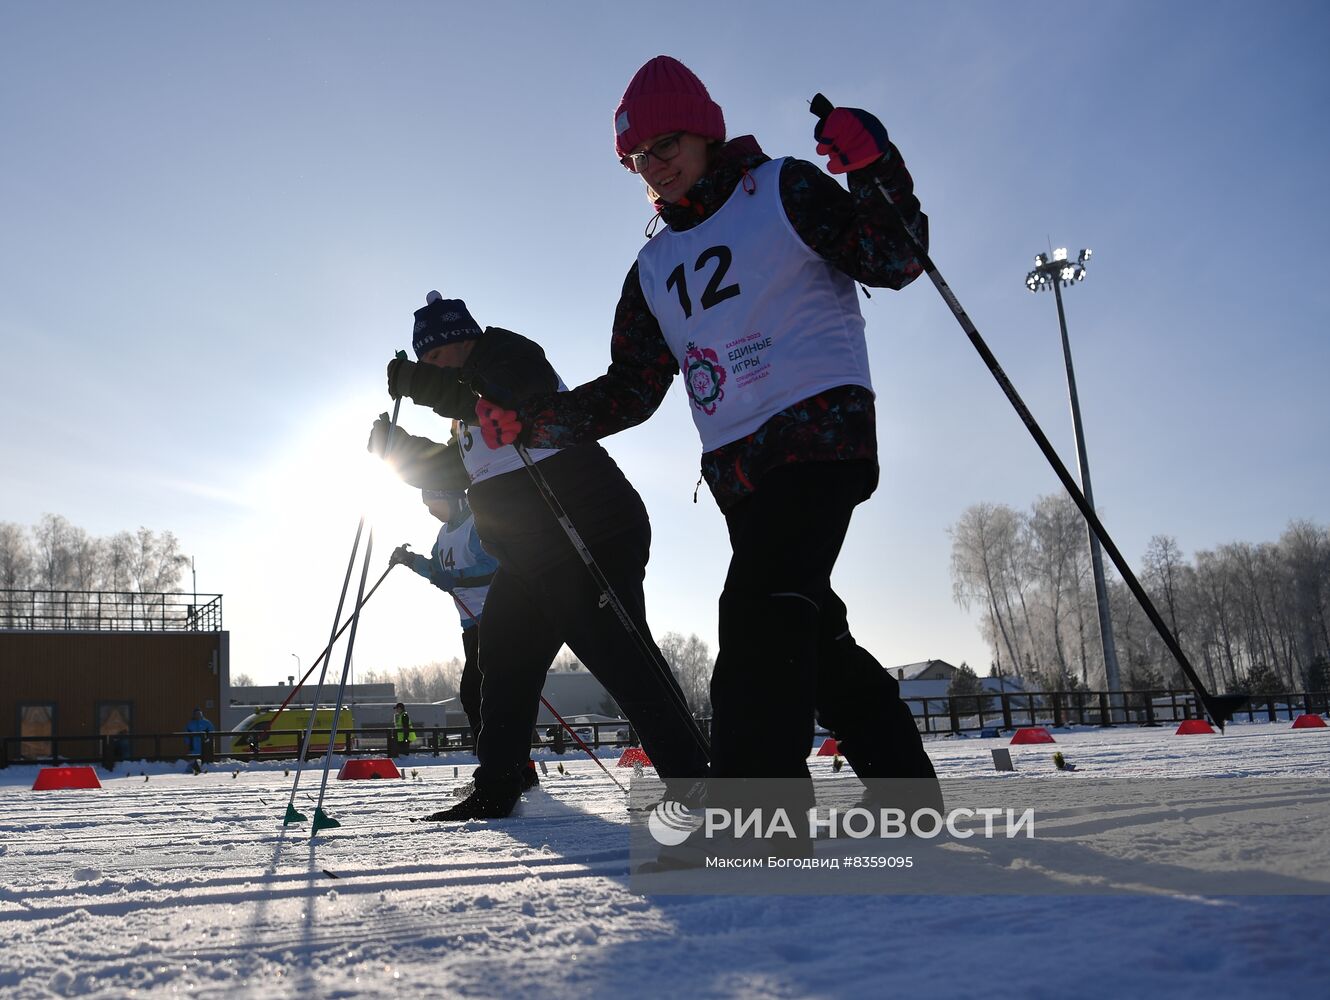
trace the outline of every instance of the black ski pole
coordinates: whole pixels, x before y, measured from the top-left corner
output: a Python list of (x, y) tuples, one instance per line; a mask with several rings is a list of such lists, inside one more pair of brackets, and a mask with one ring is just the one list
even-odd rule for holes
[[(900, 229), (914, 254), (1003, 391), (1122, 576), (1124, 581), (1189, 680), (1210, 717), (1221, 729), (1247, 699), (1243, 694), (1213, 695), (1209, 693), (1175, 638), (1075, 481), (973, 323), (944, 279), (921, 242), (905, 223), (889, 193), (880, 181), (875, 185), (885, 201), (891, 206)], [(810, 101), (810, 112), (823, 121), (836, 107), (820, 92)]]
[[(339, 683), (337, 697), (331, 721), (328, 743), (324, 758), (321, 784), (311, 827), (311, 836), (317, 835), (321, 829), (339, 827), (338, 821), (328, 816), (322, 808), (343, 705), (347, 680), (350, 669), (361, 612), (365, 602), (365, 592), (369, 564), (372, 556), (374, 532), (371, 526), (365, 548), (355, 605), (350, 617), (350, 633), (342, 672)], [(395, 403), (384, 448), (384, 456), (390, 455), (397, 427), (401, 398), (397, 397)], [(310, 721), (311, 728), (306, 731), (308, 739), (316, 713), (311, 711)], [(398, 351), (397, 358), (406, 359), (405, 351)], [(361, 524), (366, 520), (366, 515), (362, 513)], [(323, 679), (321, 675), (320, 682), (320, 694)]]
[[(584, 752), (594, 761), (619, 788), (625, 794), (629, 794), (628, 789), (623, 786), (606, 767), (600, 759), (585, 743), (573, 729), (553, 707), (542, 693), (539, 700), (550, 712)], [(462, 599), (454, 593), (451, 595), (454, 601), (469, 618), (479, 621), (479, 617), (473, 613)]]
[(535, 462), (531, 458), (524, 445), (514, 442), (513, 446), (530, 474), (535, 485), (600, 590), (600, 607), (609, 606), (632, 638), (639, 650), (656, 671), (656, 677), (674, 707), (686, 721), (691, 734), (706, 757), (710, 759), (710, 744), (693, 717), (666, 664), (652, 643), (644, 637), (613, 590), (610, 584)]
[[(298, 747), (296, 771), (283, 819), (283, 826), (305, 822), (308, 818), (294, 807), (294, 801), (300, 784), (317, 714), (332, 649), (340, 632), (337, 628), (341, 616), (359, 548), (366, 518), (362, 512), (357, 528), (334, 618), (329, 642), (323, 655), (312, 665), (306, 677), (320, 661), (323, 665), (317, 681), (306, 726)], [(271, 731), (272, 723), (276, 721), (276, 715), (266, 728)]]

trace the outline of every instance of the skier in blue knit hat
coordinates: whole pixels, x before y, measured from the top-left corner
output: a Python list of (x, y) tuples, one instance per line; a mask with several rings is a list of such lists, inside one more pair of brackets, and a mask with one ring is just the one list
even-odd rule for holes
[[(617, 617), (513, 448), (489, 448), (474, 425), (477, 387), (516, 400), (564, 385), (539, 345), (512, 331), (478, 325), (463, 302), (431, 292), (414, 316), (413, 347), (419, 361), (393, 360), (388, 371), (388, 392), (461, 423), (446, 445), (411, 434), (398, 424), (386, 459), (404, 480), (422, 489), (466, 488), (480, 535), (499, 563), (480, 624), (482, 716), (474, 794), (427, 819), (448, 822), (508, 817), (520, 798), (522, 769), (527, 759), (544, 676), (559, 649), (565, 644), (603, 685), (633, 725), (657, 771), (666, 781), (693, 782), (707, 773), (706, 743), (687, 711), (676, 680), (661, 663), (646, 620), (643, 584), (652, 533), (642, 500), (606, 451), (599, 444), (531, 451), (529, 457), (573, 524), (625, 616)], [(385, 456), (391, 424), (385, 413), (371, 430), (369, 450)]]
[[(476, 529), (465, 491), (451, 489), (422, 489), (422, 499), (429, 511), (442, 524), (429, 556), (412, 552), (406, 543), (397, 547), (390, 558), (390, 564), (403, 564), (451, 596), (461, 619), (464, 665), (459, 686), (459, 697), (474, 738), (481, 728), (480, 696), (481, 680), (478, 658), (479, 626), (490, 584), (500, 564), (485, 548)], [(533, 763), (529, 762), (522, 782), (526, 789), (539, 782)]]

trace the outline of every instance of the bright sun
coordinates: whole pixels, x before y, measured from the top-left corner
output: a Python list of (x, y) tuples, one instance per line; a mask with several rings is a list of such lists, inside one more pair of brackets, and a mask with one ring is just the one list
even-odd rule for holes
[[(251, 655), (233, 662), (232, 670), (257, 676), (280, 677), (293, 669), (297, 654), (307, 669), (324, 643), (345, 581), (348, 585), (341, 620), (347, 621), (363, 571), (367, 596), (378, 580), (384, 586), (369, 606), (355, 645), (356, 662), (366, 669), (446, 659), (461, 652), (456, 613), (445, 597), (404, 570), (389, 577), (389, 556), (398, 545), (408, 543), (416, 553), (428, 554), (440, 527), (421, 501), (419, 490), (403, 482), (382, 461), (365, 450), (374, 411), (347, 397), (334, 408), (302, 413), (296, 425), (285, 428), (263, 467), (256, 471), (249, 491), (255, 512), (237, 558), (245, 566), (244, 587), (238, 587), (235, 599), (251, 614), (246, 639)], [(413, 431), (446, 440), (447, 425), (412, 411)], [(358, 522), (363, 514), (366, 524), (353, 562), (349, 562)], [(340, 644), (331, 666), (339, 672), (347, 634)], [(374, 544), (367, 568), (362, 561), (372, 530)]]
[(419, 491), (403, 482), (379, 459), (366, 451), (369, 423), (360, 416), (330, 412), (304, 423), (304, 430), (278, 457), (263, 488), (272, 518), (272, 527), (291, 543), (346, 551), (361, 515), (366, 517), (366, 528), (375, 530), (375, 552), (381, 551), (384, 558), (398, 542), (437, 530), (420, 500)]

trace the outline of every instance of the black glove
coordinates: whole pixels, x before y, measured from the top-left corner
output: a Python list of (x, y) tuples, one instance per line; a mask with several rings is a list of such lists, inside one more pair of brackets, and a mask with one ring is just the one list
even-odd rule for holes
[(410, 551), (408, 544), (403, 544), (394, 549), (390, 557), (389, 565), (394, 566), (399, 564), (410, 565), (413, 559), (414, 554)]
[(412, 395), (411, 390), (414, 374), (421, 366), (405, 358), (394, 357), (387, 367), (387, 375), (388, 393), (394, 399)]
[(381, 457), (385, 457), (391, 426), (390, 416), (386, 413), (381, 413), (373, 425), (367, 444), (367, 449), (370, 453)]
[[(472, 394), (468, 386), (462, 382), (460, 369), (394, 359), (387, 368), (389, 393), (395, 397), (407, 396), (420, 405), (453, 409), (460, 405), (459, 399), (472, 400)], [(474, 402), (468, 402), (466, 406), (467, 411)]]

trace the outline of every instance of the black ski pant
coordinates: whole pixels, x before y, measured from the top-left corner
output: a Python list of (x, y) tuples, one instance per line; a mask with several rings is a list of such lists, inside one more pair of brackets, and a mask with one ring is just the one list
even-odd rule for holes
[(480, 729), (481, 678), (478, 655), (479, 629), (478, 624), (462, 630), (462, 642), (464, 654), (464, 664), (459, 683), (459, 699), (471, 730), (471, 735), (474, 740)]
[[(475, 775), (477, 790), (511, 791), (527, 760), (546, 672), (562, 645), (566, 643), (584, 666), (598, 679), (628, 718), (662, 778), (701, 778), (707, 774), (707, 758), (693, 736), (680, 706), (685, 701), (672, 675), (649, 662), (610, 606), (600, 606), (600, 593), (586, 568), (570, 547), (568, 557), (528, 575), (502, 564), (491, 583), (480, 625), (481, 725), (476, 747), (480, 764)], [(650, 526), (644, 523), (589, 546), (595, 560), (642, 636), (655, 647), (646, 620), (642, 586), (650, 545)]]
[(934, 778), (933, 770), (908, 707), (900, 698), (899, 685), (870, 653), (858, 646), (848, 628), (845, 605), (831, 588), (830, 577), (856, 505), (864, 498), (875, 471), (864, 461), (791, 464), (764, 475), (757, 491), (726, 513), (733, 554), (720, 602), (719, 649), (711, 685), (713, 776), (725, 778), (806, 778), (815, 717), (839, 739), (843, 753), (860, 778)]
[(464, 655), (464, 665), (459, 684), (459, 698), (470, 727), (470, 736), (472, 740), (477, 739), (481, 726), (481, 672), (479, 664), (479, 625), (475, 625), (463, 630), (462, 636)]

